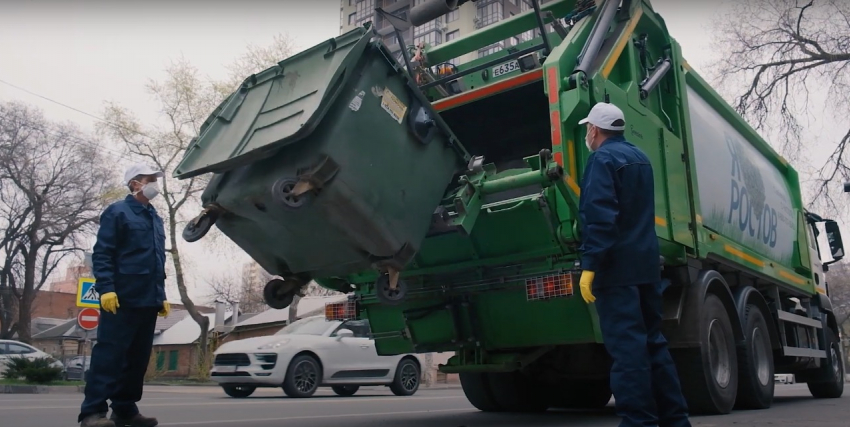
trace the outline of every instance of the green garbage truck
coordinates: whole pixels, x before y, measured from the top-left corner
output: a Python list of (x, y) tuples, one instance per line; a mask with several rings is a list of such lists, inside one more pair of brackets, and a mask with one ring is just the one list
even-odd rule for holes
[(177, 179), (212, 176), (201, 198), (204, 210), (185, 226), (183, 238), (198, 241), (214, 225), (276, 278), (267, 284), (263, 296), (272, 308), (285, 308), (310, 281), (350, 295), (346, 302), (326, 306), (326, 316), (336, 319), (368, 319), (378, 354), (453, 352), (440, 371), (458, 374), (467, 399), (481, 411), (539, 412), (550, 408), (596, 408), (608, 404), (610, 359), (603, 347), (596, 310), (578, 297), (581, 178), (589, 152), (583, 143), (585, 128), (576, 124), (596, 102), (611, 102), (625, 111), (627, 138), (651, 158), (655, 179), (655, 224), (662, 255), (664, 325), (691, 412), (722, 414), (737, 408), (768, 408), (774, 396), (774, 374), (793, 374), (818, 398), (837, 398), (843, 393), (844, 369), (839, 329), (829, 295), (828, 266), (844, 257), (838, 224), (805, 209), (797, 172), (690, 67), (649, 0), (529, 0), (530, 10), (437, 46), (407, 44), (401, 34), (412, 25), (424, 25), (457, 8), (464, 1), (426, 0), (401, 17), (376, 9), (379, 19), (405, 48), (397, 55), (384, 45), (376, 28), (367, 25), (315, 46), (250, 77), (211, 114), (174, 174)]

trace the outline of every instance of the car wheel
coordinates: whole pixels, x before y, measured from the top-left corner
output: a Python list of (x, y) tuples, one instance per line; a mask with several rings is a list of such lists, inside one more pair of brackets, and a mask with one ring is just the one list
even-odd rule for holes
[(309, 355), (302, 355), (294, 358), (289, 365), (285, 379), (282, 387), (287, 396), (295, 398), (304, 398), (312, 396), (318, 388), (322, 378), (322, 372), (321, 367), (316, 359)]
[(418, 364), (411, 359), (402, 359), (399, 363), (396, 371), (394, 380), (390, 387), (391, 391), (398, 396), (409, 396), (414, 394), (418, 389), (420, 384), (421, 372)]
[(353, 385), (340, 385), (338, 386), (332, 386), (332, 389), (337, 395), (346, 397), (354, 395), (359, 389), (359, 386)]
[(229, 396), (235, 398), (246, 398), (253, 394), (257, 387), (245, 386), (222, 386), (225, 393)]

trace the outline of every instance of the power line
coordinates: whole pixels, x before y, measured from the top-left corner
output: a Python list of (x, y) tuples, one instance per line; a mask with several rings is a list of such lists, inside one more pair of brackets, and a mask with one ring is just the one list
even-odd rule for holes
[(154, 138), (142, 132), (109, 121), (103, 118), (79, 109), (39, 94), (1, 79), (0, 82), (1, 83), (24, 92), (61, 106), (80, 113), (95, 119), (116, 128), (125, 130), (133, 133), (153, 140)]

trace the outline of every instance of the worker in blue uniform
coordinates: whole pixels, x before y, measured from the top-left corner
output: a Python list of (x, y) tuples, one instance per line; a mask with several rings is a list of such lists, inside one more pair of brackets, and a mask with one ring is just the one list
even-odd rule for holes
[[(158, 179), (164, 176), (162, 172), (143, 164), (134, 164), (126, 170), (123, 183), (131, 192), (126, 198), (107, 207), (101, 215), (97, 238), (92, 255), (92, 265), (102, 309), (97, 334), (97, 342), (92, 351), (91, 366), (78, 421), (82, 427), (154, 427), (158, 420), (140, 415), (137, 404), (142, 398), (143, 381), (150, 359), (157, 315), (167, 316), (171, 310), (165, 294), (165, 234), (162, 220), (149, 201), (159, 194)], [(111, 400), (112, 414), (107, 418), (107, 400)]]
[(619, 427), (677, 427), (690, 426), (687, 407), (667, 342), (661, 332), (662, 320), (662, 293), (660, 269), (660, 254), (655, 228), (655, 209), (653, 172), (648, 156), (624, 138), (625, 120), (623, 112), (612, 104), (599, 102), (579, 124), (587, 126), (586, 144), (591, 153), (583, 176), (580, 200), (581, 240), (581, 264), (580, 291), (584, 300), (595, 305), (605, 346), (613, 361), (610, 382), (618, 415), (623, 418)]

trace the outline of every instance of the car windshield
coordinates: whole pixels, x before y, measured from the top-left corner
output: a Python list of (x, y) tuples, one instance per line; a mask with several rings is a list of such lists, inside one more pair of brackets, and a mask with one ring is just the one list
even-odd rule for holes
[(318, 317), (314, 318), (310, 318), (298, 320), (290, 325), (288, 325), (276, 333), (276, 335), (321, 335), (326, 332), (333, 322), (329, 321), (322, 317)]

